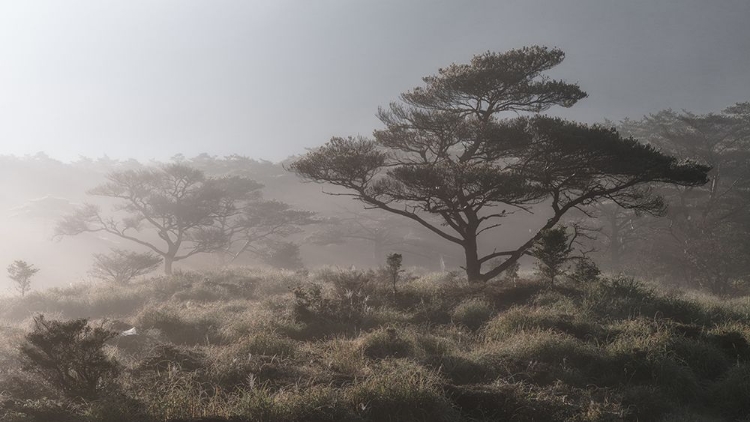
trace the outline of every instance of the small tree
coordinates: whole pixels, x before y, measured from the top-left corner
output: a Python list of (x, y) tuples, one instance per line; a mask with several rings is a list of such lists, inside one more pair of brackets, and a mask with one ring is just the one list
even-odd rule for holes
[(141, 253), (119, 249), (113, 249), (109, 254), (94, 254), (94, 263), (89, 273), (92, 276), (99, 279), (113, 282), (119, 284), (125, 284), (134, 278), (146, 274), (155, 270), (162, 263), (162, 257), (149, 252)]
[(402, 255), (397, 253), (392, 253), (387, 256), (386, 263), (386, 271), (390, 278), (392, 285), (392, 292), (395, 298), (397, 293), (397, 289), (396, 287), (400, 273), (405, 272), (402, 268)]
[(544, 231), (539, 239), (529, 253), (538, 260), (538, 268), (543, 277), (549, 280), (550, 284), (554, 284), (556, 277), (564, 272), (566, 262), (570, 259), (570, 255), (573, 249), (571, 237), (567, 233), (565, 226), (561, 226)]
[(40, 270), (35, 268), (33, 264), (29, 264), (22, 260), (17, 260), (7, 267), (8, 275), (17, 284), (16, 288), (23, 298), (30, 289), (31, 278)]
[(90, 327), (86, 318), (68, 321), (48, 321), (40, 314), (34, 318), (34, 330), (26, 335), (26, 341), (19, 350), (26, 361), (25, 369), (40, 375), (70, 398), (91, 400), (97, 397), (104, 382), (117, 374), (119, 367), (115, 361), (107, 357), (103, 351), (104, 343), (118, 334), (100, 327), (94, 328)]

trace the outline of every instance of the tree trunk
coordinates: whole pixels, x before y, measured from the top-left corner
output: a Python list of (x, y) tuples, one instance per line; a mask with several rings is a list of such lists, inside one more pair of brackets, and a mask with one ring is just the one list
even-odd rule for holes
[(173, 257), (168, 256), (164, 256), (164, 271), (166, 275), (172, 275), (173, 273), (172, 267), (173, 261)]
[(467, 276), (469, 282), (478, 282), (485, 281), (482, 276), (481, 271), (481, 263), (479, 262), (478, 253), (477, 241), (476, 237), (465, 240), (464, 245), (465, 258), (466, 264), (465, 269)]
[(612, 270), (616, 272), (620, 270), (621, 264), (620, 258), (621, 252), (620, 236), (620, 232), (616, 216), (616, 212), (610, 221), (611, 225), (610, 248), (610, 265)]

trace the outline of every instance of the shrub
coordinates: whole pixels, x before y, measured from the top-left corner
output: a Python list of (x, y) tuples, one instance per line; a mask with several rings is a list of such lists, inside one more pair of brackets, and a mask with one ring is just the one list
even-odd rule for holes
[(473, 331), (477, 330), (493, 316), (495, 312), (491, 304), (485, 300), (479, 299), (466, 299), (454, 308), (452, 315), (452, 320), (456, 323), (463, 325)]
[(595, 262), (587, 258), (581, 258), (576, 260), (573, 271), (569, 276), (572, 280), (578, 283), (587, 283), (595, 281), (599, 278), (601, 272)]
[(41, 315), (34, 318), (34, 330), (26, 336), (26, 342), (21, 347), (21, 352), (27, 362), (26, 368), (39, 374), (70, 398), (91, 400), (97, 397), (103, 385), (118, 373), (118, 364), (103, 353), (104, 343), (118, 334), (100, 327), (94, 328), (90, 327), (86, 319), (66, 321), (47, 321)]

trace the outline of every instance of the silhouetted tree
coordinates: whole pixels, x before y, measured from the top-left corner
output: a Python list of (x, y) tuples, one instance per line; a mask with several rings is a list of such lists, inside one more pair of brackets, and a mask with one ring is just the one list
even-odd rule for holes
[(16, 283), (16, 288), (22, 297), (31, 289), (31, 278), (40, 270), (33, 265), (21, 260), (17, 260), (7, 267), (8, 276)]
[[(378, 111), (386, 129), (374, 131), (374, 138), (336, 138), (292, 164), (291, 168), (303, 179), (340, 186), (345, 190), (334, 194), (352, 196), (370, 207), (376, 207), (414, 220), (442, 238), (464, 248), (466, 276), (473, 281), (487, 281), (511, 266), (570, 210), (606, 198), (628, 208), (659, 209), (664, 205), (649, 187), (654, 182), (693, 186), (705, 183), (708, 167), (688, 162), (682, 163), (632, 139), (622, 138), (616, 131), (598, 126), (589, 126), (543, 116), (500, 118), (501, 113), (538, 113), (556, 105), (570, 107), (587, 95), (576, 85), (550, 79), (543, 73), (562, 62), (564, 54), (561, 50), (535, 46), (501, 53), (488, 52), (474, 57), (470, 64), (453, 64), (424, 79), (425, 85), (402, 94), (401, 101)], [(530, 210), (531, 206), (543, 203), (550, 207), (551, 217), (514, 249), (483, 254), (478, 247), (478, 237), (499, 225), (513, 210)], [(484, 271), (481, 267), (497, 257), (506, 258)], [(434, 223), (426, 215), (439, 216), (441, 223)]]
[[(227, 245), (230, 240), (230, 233), (221, 225), (242, 214), (245, 202), (259, 198), (261, 185), (251, 180), (237, 177), (209, 178), (200, 171), (181, 164), (170, 164), (157, 169), (151, 168), (110, 173), (106, 178), (110, 181), (89, 191), (91, 195), (113, 198), (121, 201), (114, 209), (117, 213), (111, 216), (102, 215), (98, 206), (86, 204), (71, 215), (64, 217), (59, 223), (56, 230), (58, 236), (75, 235), (86, 232), (105, 232), (147, 247), (163, 258), (165, 274), (171, 274), (173, 263), (199, 253), (216, 251)], [(152, 240), (142, 232), (146, 230), (157, 232), (159, 240)]]

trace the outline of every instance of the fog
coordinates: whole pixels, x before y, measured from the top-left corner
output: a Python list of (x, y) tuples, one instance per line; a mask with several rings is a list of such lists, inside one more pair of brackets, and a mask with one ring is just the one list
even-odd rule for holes
[[(103, 182), (109, 172), (180, 161), (199, 166), (208, 174), (222, 175), (222, 161), (235, 154), (248, 158), (242, 174), (264, 184), (263, 198), (283, 201), (298, 209), (316, 211), (320, 218), (345, 218), (362, 212), (362, 204), (345, 197), (326, 197), (318, 184), (304, 184), (286, 168), (298, 156), (325, 143), (332, 136), (368, 136), (382, 125), (374, 114), (443, 66), (466, 62), (475, 54), (539, 44), (563, 49), (567, 59), (549, 75), (578, 84), (590, 95), (574, 107), (550, 109), (549, 114), (588, 123), (636, 118), (670, 108), (708, 114), (750, 98), (747, 71), (750, 67), (750, 3), (743, 0), (602, 2), (593, 0), (564, 2), (549, 1), (407, 2), (284, 1), (272, 2), (153, 2), (37, 1), (0, 3), (0, 228), (3, 237), (0, 264), (22, 259), (41, 268), (33, 283), (36, 290), (89, 279), (92, 254), (115, 248), (133, 249), (132, 242), (97, 233), (54, 238), (56, 223), (81, 203), (94, 200), (85, 193)], [(314, 242), (318, 227), (307, 227), (288, 238), (301, 245), (305, 266), (377, 266), (385, 252), (366, 242), (322, 246)], [(431, 270), (462, 265), (462, 252), (416, 224), (406, 223), (401, 231), (418, 246), (402, 246), (407, 264)], [(485, 248), (511, 247), (548, 217), (544, 214), (519, 212)], [(182, 269), (222, 266), (212, 255), (197, 255), (176, 265)], [(260, 264), (248, 256), (236, 264)]]

